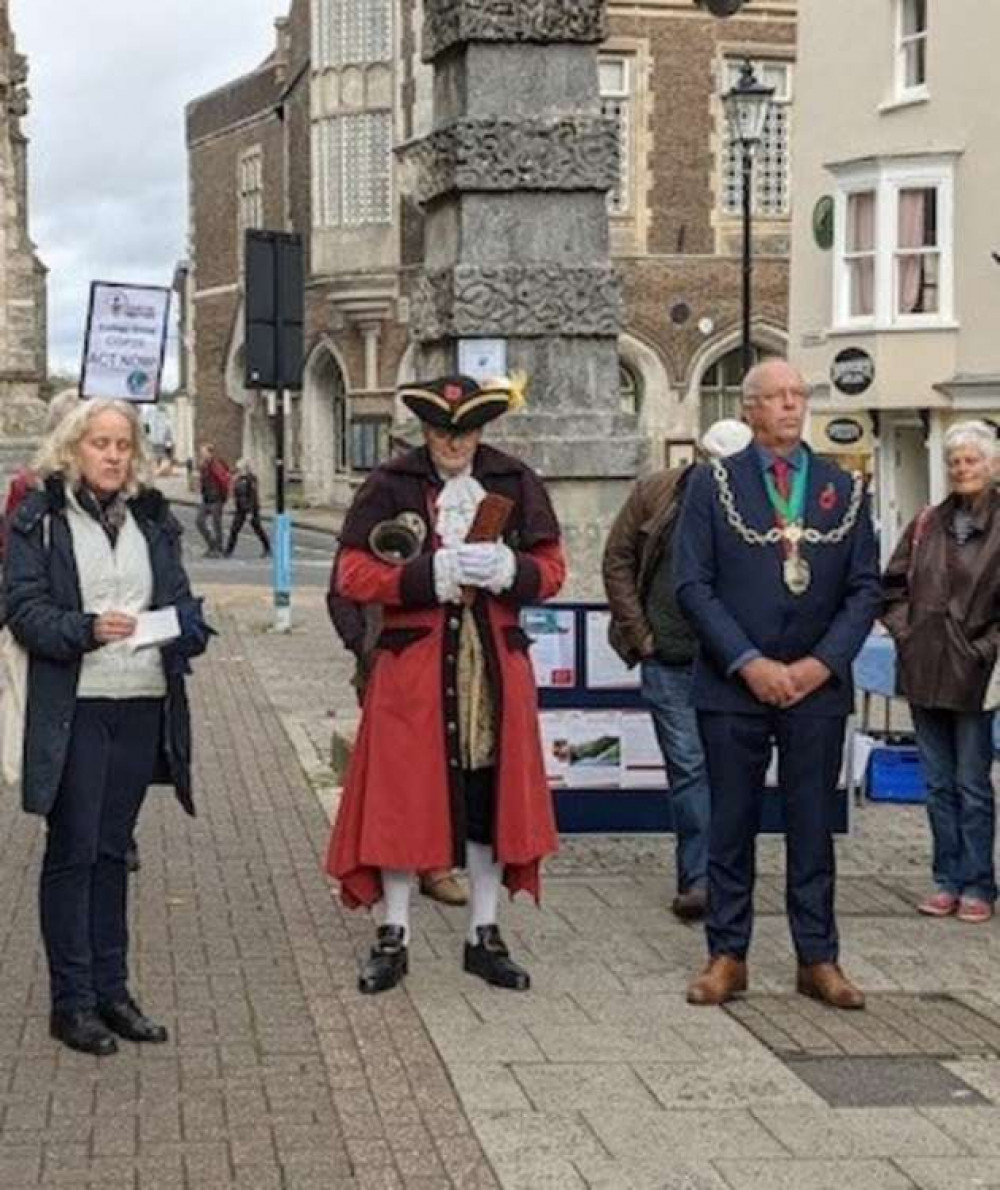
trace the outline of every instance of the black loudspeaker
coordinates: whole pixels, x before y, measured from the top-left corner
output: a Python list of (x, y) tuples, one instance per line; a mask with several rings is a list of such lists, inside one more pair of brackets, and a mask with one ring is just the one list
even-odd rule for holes
[(712, 15), (724, 18), (734, 15), (750, 0), (694, 0), (701, 7), (707, 8)]
[(301, 390), (303, 367), (304, 274), (304, 255), (302, 235), (249, 229), (245, 235), (245, 386), (251, 388)]

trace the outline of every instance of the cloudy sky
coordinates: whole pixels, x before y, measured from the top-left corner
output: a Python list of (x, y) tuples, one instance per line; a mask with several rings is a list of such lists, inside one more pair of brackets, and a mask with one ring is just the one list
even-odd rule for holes
[(8, 0), (18, 45), (29, 56), (31, 108), (27, 129), (30, 137), (31, 233), (49, 270), (50, 370), (78, 371), (89, 283), (96, 279), (170, 285), (175, 262), (186, 255), (186, 165), (182, 109), (188, 100), (257, 65), (273, 47), (273, 18), (287, 11), (287, 0), (74, 0)]

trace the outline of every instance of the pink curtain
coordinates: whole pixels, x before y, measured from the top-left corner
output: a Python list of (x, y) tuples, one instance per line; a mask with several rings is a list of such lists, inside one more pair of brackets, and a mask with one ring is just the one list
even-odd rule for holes
[[(849, 202), (850, 210), (848, 248), (849, 253), (875, 253), (875, 224), (876, 204), (874, 191), (852, 195)], [(875, 278), (874, 259), (872, 255), (854, 259), (851, 268), (851, 314), (857, 316), (874, 314), (874, 282)]]
[(921, 249), (926, 246), (925, 233), (926, 191), (922, 190), (901, 191), (899, 198), (899, 291), (900, 313), (916, 313), (922, 310), (923, 268), (924, 260), (922, 255), (905, 255), (907, 249)]

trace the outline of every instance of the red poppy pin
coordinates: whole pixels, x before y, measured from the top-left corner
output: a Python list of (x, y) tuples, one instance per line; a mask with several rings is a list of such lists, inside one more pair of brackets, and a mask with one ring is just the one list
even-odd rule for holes
[(463, 395), (463, 390), (461, 386), (457, 384), (445, 384), (443, 394), (445, 398), (449, 403), (454, 404), (460, 401)]
[(837, 495), (835, 487), (832, 483), (828, 483), (822, 491), (819, 497), (819, 505), (824, 511), (829, 512), (833, 510), (837, 504)]

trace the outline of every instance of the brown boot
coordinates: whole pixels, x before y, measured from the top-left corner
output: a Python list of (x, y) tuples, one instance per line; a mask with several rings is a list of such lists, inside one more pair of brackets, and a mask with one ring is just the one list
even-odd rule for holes
[(464, 906), (467, 902), (467, 895), (464, 889), (452, 872), (446, 869), (428, 871), (421, 874), (419, 883), (420, 891), (423, 895), (443, 905), (454, 907)]
[(687, 1001), (693, 1005), (721, 1005), (732, 999), (735, 995), (748, 989), (746, 961), (727, 955), (718, 955), (711, 958), (702, 973), (692, 981), (688, 988)]
[(845, 976), (838, 964), (831, 962), (823, 962), (809, 965), (800, 965), (798, 969), (797, 984), (797, 991), (801, 994), (811, 997), (839, 1009), (857, 1010), (865, 1008), (865, 994)]

